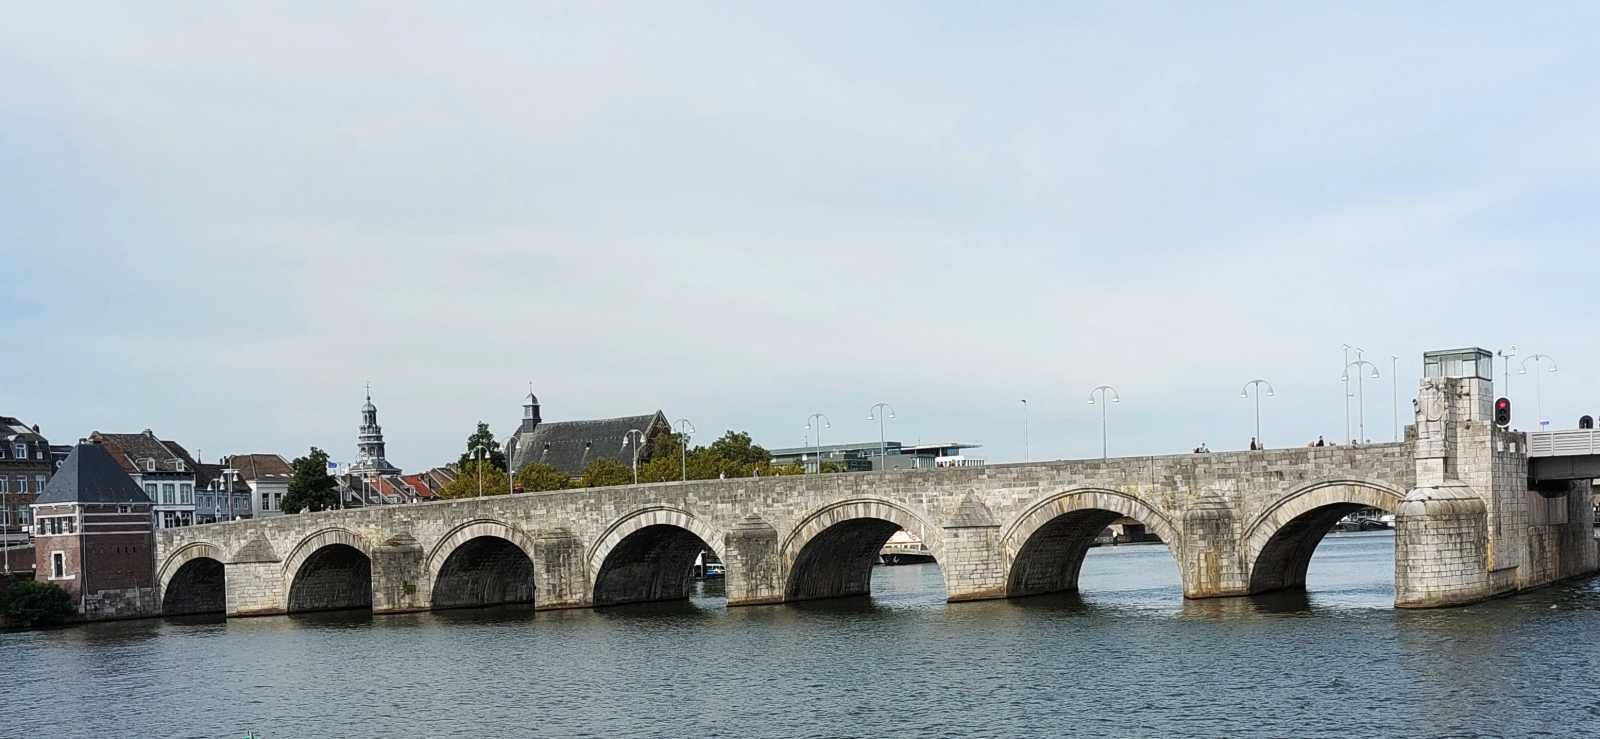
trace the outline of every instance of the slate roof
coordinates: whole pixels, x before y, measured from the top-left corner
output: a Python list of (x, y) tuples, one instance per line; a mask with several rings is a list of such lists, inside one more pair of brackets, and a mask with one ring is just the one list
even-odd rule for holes
[(275, 454), (245, 454), (228, 457), (227, 464), (238, 470), (242, 479), (246, 480), (287, 482), (293, 478), (293, 468), (282, 456)]
[(648, 459), (648, 452), (655, 437), (663, 433), (670, 433), (670, 428), (662, 412), (648, 415), (584, 421), (542, 422), (529, 434), (518, 434), (513, 459), (513, 467), (519, 470), (528, 464), (541, 463), (549, 464), (573, 477), (580, 476), (587, 465), (599, 458), (609, 458), (625, 464), (632, 464), (632, 449), (621, 446), (628, 430), (638, 429), (646, 435), (645, 449), (640, 455), (641, 461)]
[[(155, 459), (155, 471), (168, 473), (191, 472), (196, 468), (196, 462), (184, 448), (175, 442), (162, 440), (154, 436), (153, 432), (147, 429), (140, 434), (107, 434), (96, 431), (91, 434), (90, 440), (100, 442), (120, 465), (128, 472), (146, 472), (138, 462), (147, 459)], [(185, 464), (182, 470), (178, 469), (177, 461), (181, 461)]]
[(148, 503), (152, 502), (103, 445), (89, 443), (77, 445), (47, 484), (45, 490), (36, 500), (35, 505), (59, 503)]
[[(222, 471), (229, 468), (222, 464), (216, 464), (198, 463), (195, 469), (195, 485), (197, 490), (203, 490), (212, 491), (212, 483), (217, 481), (220, 489), (223, 478)], [(241, 478), (235, 477), (232, 483), (230, 492), (237, 493), (248, 493), (252, 491)]]

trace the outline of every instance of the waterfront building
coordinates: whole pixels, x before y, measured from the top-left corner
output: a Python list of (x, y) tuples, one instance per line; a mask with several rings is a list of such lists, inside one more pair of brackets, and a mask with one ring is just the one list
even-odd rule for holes
[(979, 445), (955, 443), (937, 443), (906, 445), (897, 441), (870, 442), (787, 448), (770, 450), (776, 467), (799, 463), (809, 473), (817, 472), (817, 458), (834, 463), (849, 472), (880, 470), (923, 470), (984, 465), (986, 459), (966, 454), (965, 450), (979, 448)]
[(196, 500), (195, 523), (209, 523), (252, 518), (251, 501), (251, 490), (239, 476), (239, 471), (224, 462), (212, 464), (201, 462), (196, 465)]
[(278, 454), (241, 454), (224, 458), (223, 463), (237, 472), (238, 479), (247, 487), (249, 495), (248, 504), (245, 510), (247, 517), (259, 518), (281, 515), (281, 503), (293, 478), (293, 469), (290, 463)]
[(153, 615), (159, 611), (154, 588), (154, 542), (153, 503), (106, 445), (82, 442), (75, 447), (34, 503), (35, 579), (56, 583), (68, 592), (82, 617), (107, 618)]
[(91, 432), (89, 440), (102, 446), (123, 469), (142, 489), (152, 502), (156, 527), (166, 529), (195, 524), (196, 462), (185, 448), (173, 441), (160, 439), (149, 428), (137, 434)]
[(512, 470), (519, 470), (530, 464), (541, 463), (549, 464), (572, 477), (579, 477), (590, 463), (601, 458), (608, 458), (629, 466), (633, 464), (635, 450), (625, 442), (632, 431), (639, 431), (645, 440), (638, 451), (639, 462), (648, 460), (656, 438), (673, 432), (665, 416), (660, 410), (650, 414), (607, 419), (549, 422), (542, 421), (540, 402), (531, 391), (524, 402), (522, 424), (508, 443), (506, 452)]
[(0, 416), (0, 546), (13, 543), (25, 544), (31, 519), (30, 508), (57, 467), (48, 442), (41, 434), (37, 424), (31, 427), (14, 417)]

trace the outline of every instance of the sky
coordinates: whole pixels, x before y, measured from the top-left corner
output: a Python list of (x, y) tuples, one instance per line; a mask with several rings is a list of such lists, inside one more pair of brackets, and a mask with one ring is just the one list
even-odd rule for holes
[[(1573, 428), (1579, 414), (1600, 414), (1600, 228), (1600, 11), (1594, 5), (1461, 3), (1119, 3), (1077, 8), (1061, 3), (357, 3), (10, 3), (0, 9), (0, 412), (40, 426), (52, 442), (149, 428), (203, 456), (326, 449), (339, 462), (353, 459), (364, 385), (370, 382), (393, 462), (411, 471), (454, 461), (480, 419), (502, 437), (513, 432), (531, 382), (547, 421), (663, 413), (693, 423), (698, 444), (737, 428), (771, 449), (804, 445), (811, 413), (827, 415), (822, 443), (877, 441), (869, 406), (890, 403), (889, 440), (967, 442), (996, 464), (1038, 460), (1175, 452), (1245, 448), (1255, 433), (1254, 400), (1239, 397), (1247, 380), (1266, 379), (1276, 392), (1261, 399), (1262, 438), (1272, 447), (1345, 437), (1345, 408), (1375, 443), (1407, 421), (1425, 350), (1517, 347), (1510, 377), (1517, 427)], [(1362, 347), (1367, 366), (1342, 399), (1343, 346)], [(1099, 385), (1115, 387), (1121, 403), (1087, 404)]]

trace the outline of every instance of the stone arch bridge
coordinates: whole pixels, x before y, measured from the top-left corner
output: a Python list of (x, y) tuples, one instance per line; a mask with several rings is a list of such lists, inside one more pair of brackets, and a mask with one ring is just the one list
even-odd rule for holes
[[(165, 613), (220, 611), (240, 616), (368, 607), (380, 613), (518, 603), (544, 608), (588, 607), (687, 598), (691, 565), (701, 550), (712, 550), (725, 562), (728, 605), (767, 604), (866, 594), (878, 549), (901, 527), (921, 537), (938, 560), (950, 601), (1015, 597), (1074, 590), (1083, 559), (1095, 536), (1116, 519), (1132, 516), (1161, 537), (1178, 563), (1186, 598), (1233, 596), (1303, 588), (1311, 552), (1339, 518), (1367, 505), (1400, 514), (1396, 576), (1399, 605), (1441, 605), (1489, 596), (1450, 594), (1462, 567), (1471, 578), (1494, 570), (1488, 519), (1479, 505), (1466, 522), (1403, 504), (1415, 483), (1415, 441), (1407, 443), (1022, 464), (907, 472), (882, 472), (682, 482), (548, 492), (294, 515), (163, 530), (158, 535), (156, 568)], [(1566, 551), (1567, 565), (1541, 572), (1544, 581), (1594, 567), (1594, 545), (1585, 537), (1586, 555)], [(1512, 575), (1507, 590), (1538, 584)]]
[(1237, 595), (1302, 587), (1311, 552), (1336, 520), (1363, 506), (1395, 511), (1411, 485), (1413, 461), (1407, 444), (987, 466), (938, 470), (701, 481), (562, 491), (295, 515), (164, 530), (158, 535), (158, 580), (168, 612), (222, 610), (237, 616), (371, 606), (378, 613), (523, 602), (551, 609), (687, 598), (689, 567), (702, 550), (713, 550), (725, 561), (729, 605), (759, 604), (865, 594), (877, 552), (894, 532), (904, 527), (925, 541), (940, 565), (951, 601), (1021, 596), (1075, 589), (1079, 568), (1094, 537), (1115, 519), (1132, 516), (1160, 536), (1180, 564), (1186, 597)]

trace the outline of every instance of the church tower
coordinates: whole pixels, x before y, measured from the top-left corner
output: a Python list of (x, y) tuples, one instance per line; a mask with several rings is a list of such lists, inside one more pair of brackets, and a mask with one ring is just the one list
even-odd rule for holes
[(526, 434), (531, 434), (541, 422), (540, 405), (530, 386), (530, 391), (523, 405), (524, 410), (520, 432)]
[(401, 470), (388, 462), (385, 457), (385, 445), (381, 428), (377, 421), (377, 409), (371, 400), (369, 384), (367, 391), (366, 402), (362, 409), (363, 422), (359, 430), (357, 458), (350, 467), (350, 473), (373, 473), (381, 475), (392, 475), (399, 474)]

